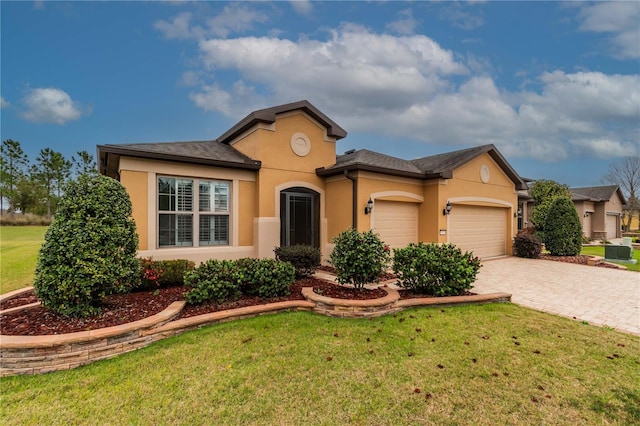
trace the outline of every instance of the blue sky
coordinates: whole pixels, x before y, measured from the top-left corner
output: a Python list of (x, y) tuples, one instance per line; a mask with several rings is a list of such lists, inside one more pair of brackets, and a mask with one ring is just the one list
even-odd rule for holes
[(80, 149), (94, 153), (97, 144), (201, 140), (215, 139), (252, 110), (307, 99), (350, 133), (338, 143), (338, 152), (363, 148), (409, 159), (493, 142), (523, 177), (552, 179), (574, 186), (600, 185), (610, 163), (622, 157), (640, 154), (640, 2), (266, 2), (1, 2), (1, 138), (18, 140), (33, 161), (41, 148), (50, 147), (69, 157)]

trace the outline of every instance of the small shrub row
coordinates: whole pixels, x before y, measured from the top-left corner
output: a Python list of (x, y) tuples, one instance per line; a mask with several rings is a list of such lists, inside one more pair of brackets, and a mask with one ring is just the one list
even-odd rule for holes
[(190, 304), (196, 304), (211, 301), (219, 304), (229, 300), (236, 300), (242, 294), (253, 295), (266, 298), (289, 295), (291, 285), (295, 282), (295, 268), (290, 263), (272, 259), (259, 259), (245, 258), (234, 261), (226, 260), (210, 260), (185, 273), (184, 278), (184, 284), (191, 289), (185, 293), (185, 301)]
[(427, 244), (422, 242), (417, 244), (411, 244), (406, 248), (394, 250), (393, 269), (399, 280), (397, 284), (404, 288), (420, 293), (437, 296), (451, 296), (460, 295), (471, 289), (481, 265), (479, 259), (468, 252), (463, 253), (461, 249), (452, 244), (439, 244), (431, 243)]
[(311, 276), (320, 265), (321, 261), (321, 254), (318, 248), (308, 245), (296, 245), (292, 246), (285, 246), (274, 248), (276, 259), (282, 261), (291, 263), (294, 267), (296, 272), (296, 278), (303, 278)]
[(139, 282), (125, 290), (132, 291), (142, 291), (184, 285), (184, 274), (189, 271), (193, 270), (195, 266), (195, 262), (184, 259), (162, 260), (155, 260), (151, 258), (139, 258), (140, 268), (139, 270), (140, 278)]

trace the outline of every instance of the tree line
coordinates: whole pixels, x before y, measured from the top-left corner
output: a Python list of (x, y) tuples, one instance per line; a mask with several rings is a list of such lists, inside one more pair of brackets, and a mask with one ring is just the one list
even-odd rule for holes
[(23, 214), (30, 213), (51, 218), (55, 213), (65, 185), (75, 176), (83, 174), (93, 174), (97, 173), (96, 163), (93, 156), (85, 150), (79, 151), (69, 159), (65, 158), (61, 153), (48, 148), (41, 149), (35, 161), (31, 162), (18, 141), (7, 139), (2, 142), (0, 156), (0, 210), (3, 214), (7, 213), (12, 214), (19, 212)]

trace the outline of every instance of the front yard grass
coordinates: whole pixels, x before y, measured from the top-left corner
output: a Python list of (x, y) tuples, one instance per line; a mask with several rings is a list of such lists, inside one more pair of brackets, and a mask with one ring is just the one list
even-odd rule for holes
[(38, 376), (20, 376), (0, 379), (1, 395), (0, 421), (3, 425), (116, 424), (332, 425), (341, 424), (370, 425), (454, 424), (471, 425), (528, 424), (639, 424), (640, 418), (640, 337), (582, 323), (508, 304), (443, 308), (419, 308), (371, 320), (338, 319), (302, 312), (270, 315), (210, 326), (156, 343), (150, 347), (77, 369)]
[(0, 226), (0, 295), (17, 289), (32, 285), (33, 278), (37, 260), (38, 252), (44, 240), (44, 235), (47, 229), (45, 226)]
[[(605, 251), (604, 246), (583, 246), (580, 254), (589, 255), (594, 255), (604, 257)], [(620, 264), (627, 267), (628, 270), (633, 271), (640, 272), (640, 249), (634, 249), (633, 254), (633, 258), (637, 260), (636, 264), (619, 263)], [(613, 263), (617, 263), (619, 262), (611, 262)]]

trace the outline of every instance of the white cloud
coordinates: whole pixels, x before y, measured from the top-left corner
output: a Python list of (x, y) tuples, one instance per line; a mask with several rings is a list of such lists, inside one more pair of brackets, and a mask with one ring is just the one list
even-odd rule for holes
[(55, 88), (37, 88), (30, 89), (22, 101), (26, 109), (21, 115), (25, 119), (32, 122), (61, 124), (79, 119), (83, 114), (91, 112), (87, 110), (84, 111), (80, 104), (72, 100), (70, 96), (62, 90)]
[(581, 8), (579, 13), (579, 17), (582, 21), (580, 28), (582, 31), (586, 31), (611, 34), (610, 42), (613, 47), (612, 52), (613, 56), (623, 59), (631, 59), (640, 58), (640, 3), (636, 1), (623, 2), (617, 1), (615, 2), (605, 2), (587, 5)]
[(10, 106), (10, 103), (4, 99), (5, 98), (0, 96), (0, 108), (5, 108)]
[(310, 0), (290, 0), (290, 2), (295, 11), (299, 14), (304, 15), (308, 15), (312, 12), (313, 8), (312, 4)]
[(440, 13), (440, 19), (450, 21), (453, 26), (469, 31), (481, 27), (484, 23), (484, 19), (480, 11), (475, 11), (475, 13), (470, 12), (468, 6), (457, 3), (452, 3), (447, 7), (442, 9)]
[(398, 17), (396, 20), (389, 23), (386, 26), (387, 29), (399, 34), (408, 35), (413, 34), (418, 24), (418, 22), (413, 16), (411, 8), (398, 12)]
[(204, 35), (204, 30), (199, 26), (191, 27), (192, 14), (188, 12), (183, 12), (174, 17), (172, 21), (168, 22), (163, 20), (159, 20), (154, 23), (154, 28), (160, 31), (166, 39), (180, 39), (197, 38)]
[(237, 33), (247, 31), (253, 29), (253, 24), (266, 22), (268, 18), (265, 14), (241, 4), (234, 3), (224, 7), (223, 11), (218, 15), (207, 20), (209, 28), (214, 35), (221, 37), (226, 37), (232, 33)]
[[(233, 3), (224, 7), (219, 14), (204, 20), (199, 16), (195, 16), (189, 12), (182, 12), (169, 21), (159, 20), (154, 23), (154, 28), (162, 33), (165, 38), (170, 39), (194, 39), (199, 40), (209, 36), (225, 38), (234, 33), (240, 33), (254, 29), (254, 23), (262, 23), (267, 21), (268, 17), (263, 13), (239, 3)], [(199, 20), (203, 22), (200, 24), (194, 23)]]
[[(506, 156), (532, 158), (550, 161), (572, 158), (599, 158), (640, 153), (639, 129), (640, 109), (640, 75), (611, 75), (589, 71), (570, 73), (555, 71), (529, 75), (529, 84), (521, 91), (509, 91), (499, 87), (488, 74), (494, 69), (488, 60), (443, 49), (438, 43), (423, 35), (399, 36), (378, 33), (354, 24), (344, 24), (321, 39), (304, 38), (293, 40), (271, 37), (210, 38), (199, 40), (201, 68), (192, 74), (186, 72), (183, 80), (192, 83), (190, 97), (197, 106), (237, 119), (256, 109), (307, 98), (349, 131), (384, 135), (390, 138), (412, 139), (428, 144), (456, 147), (494, 143)], [(228, 74), (234, 75), (234, 81), (226, 80)]]

